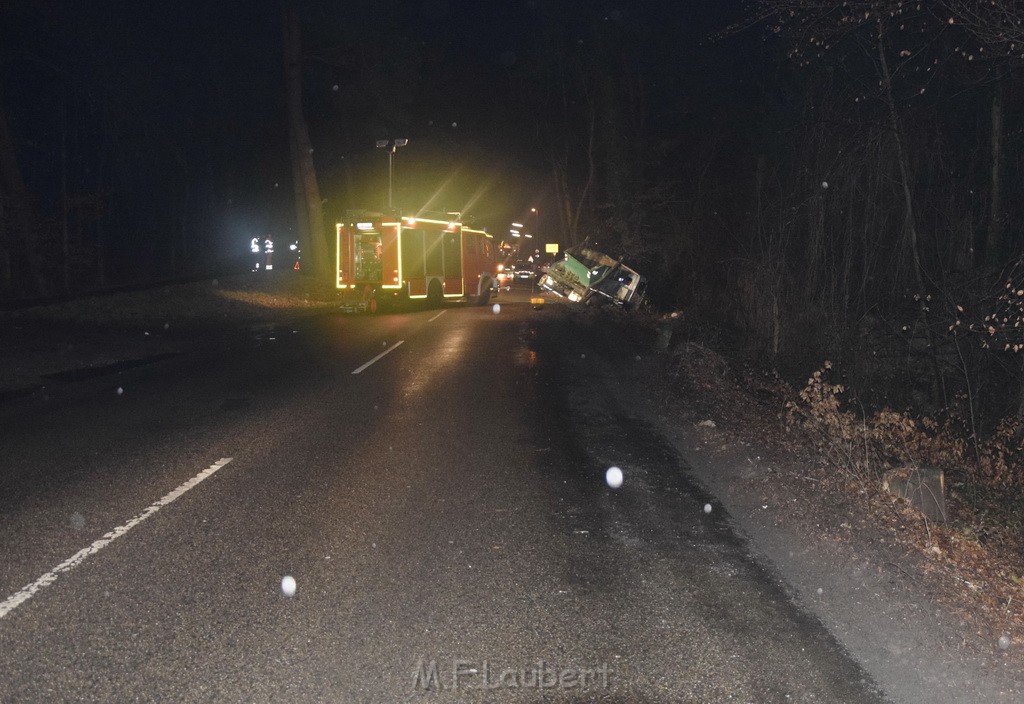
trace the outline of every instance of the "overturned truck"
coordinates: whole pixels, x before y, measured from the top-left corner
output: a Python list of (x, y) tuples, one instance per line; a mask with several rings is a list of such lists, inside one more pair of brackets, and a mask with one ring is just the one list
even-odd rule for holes
[(600, 252), (584, 247), (573, 247), (566, 250), (564, 258), (552, 264), (547, 272), (540, 278), (539, 286), (571, 301), (594, 305), (612, 303), (628, 310), (637, 310), (645, 299), (647, 279), (623, 263), (621, 258), (616, 260)]

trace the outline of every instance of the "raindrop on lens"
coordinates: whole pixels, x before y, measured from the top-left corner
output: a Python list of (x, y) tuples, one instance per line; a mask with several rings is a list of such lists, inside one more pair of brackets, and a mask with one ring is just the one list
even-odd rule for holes
[(617, 489), (623, 484), (623, 474), (620, 468), (613, 466), (606, 471), (606, 482), (610, 488)]
[(123, 388), (119, 386), (118, 388), (117, 386), (116, 392), (119, 396), (123, 394)]
[(712, 510), (712, 506), (709, 502), (704, 505), (704, 509), (703, 509), (706, 514), (710, 514)]
[(1010, 637), (1004, 634), (1000, 636), (998, 640), (998, 644), (999, 648), (1003, 650), (1007, 650), (1010, 646), (1011, 642)]
[(294, 596), (296, 592), (296, 580), (291, 576), (289, 575), (282, 578), (281, 583), (281, 590), (284, 595), (290, 597)]
[(496, 303), (492, 306), (492, 312), (495, 314), (499, 314), (501, 310), (501, 308), (500, 304)]

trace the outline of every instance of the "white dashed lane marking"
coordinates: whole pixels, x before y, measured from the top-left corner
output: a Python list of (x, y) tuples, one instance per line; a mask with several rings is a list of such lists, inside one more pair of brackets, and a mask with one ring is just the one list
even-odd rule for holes
[(354, 376), (360, 373), (404, 343), (404, 340), (401, 340), (396, 343), (367, 362), (351, 372)]
[(60, 574), (68, 572), (121, 536), (171, 503), (232, 461), (233, 458), (222, 458), (163, 497), (124, 524), (110, 531), (25, 587), (0, 603), (0, 619), (4, 618), (16, 608), (27, 601), (42, 589), (54, 583)]

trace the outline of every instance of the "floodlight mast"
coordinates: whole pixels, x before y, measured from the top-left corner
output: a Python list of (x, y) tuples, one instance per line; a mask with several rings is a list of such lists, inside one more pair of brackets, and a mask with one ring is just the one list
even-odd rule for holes
[(388, 211), (393, 210), (393, 157), (398, 147), (402, 147), (407, 145), (409, 140), (405, 138), (397, 138), (393, 140), (376, 140), (376, 148), (383, 148), (388, 150), (388, 183)]

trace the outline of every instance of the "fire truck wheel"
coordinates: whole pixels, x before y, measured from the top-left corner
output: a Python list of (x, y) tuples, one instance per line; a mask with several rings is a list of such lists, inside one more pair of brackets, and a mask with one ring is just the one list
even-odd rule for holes
[(481, 306), (486, 306), (491, 298), (492, 292), (492, 284), (490, 279), (483, 279), (481, 283), (481, 292), (477, 300), (477, 304)]
[(440, 280), (434, 279), (429, 282), (427, 297), (427, 301), (430, 306), (440, 306), (443, 300), (443, 290)]

